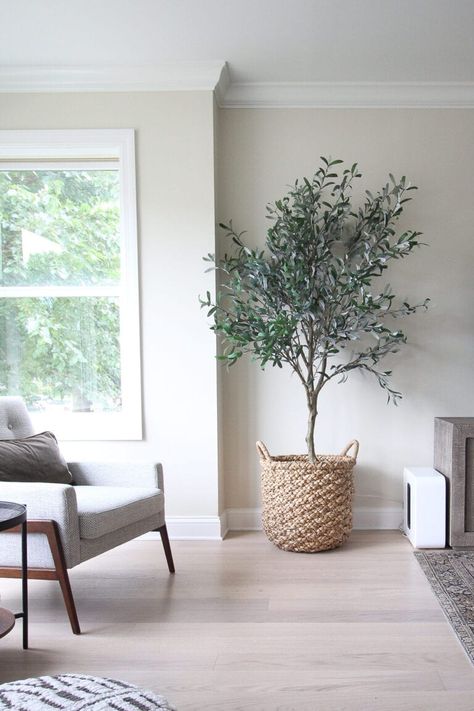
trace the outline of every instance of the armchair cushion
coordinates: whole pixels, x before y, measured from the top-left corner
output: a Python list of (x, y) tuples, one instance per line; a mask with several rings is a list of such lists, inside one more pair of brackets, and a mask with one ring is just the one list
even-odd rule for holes
[(27, 409), (25, 403), (21, 397), (11, 396), (2, 396), (0, 399), (0, 439), (2, 440), (28, 437), (34, 434), (33, 426)]
[(7, 482), (34, 482), (68, 484), (72, 483), (72, 477), (65, 460), (61, 455), (55, 435), (50, 432), (45, 432), (20, 439), (14, 439), (0, 440), (0, 481)]
[[(80, 563), (80, 547), (78, 514), (75, 487), (70, 485), (43, 483), (16, 482), (0, 482), (0, 499), (27, 505), (27, 515), (29, 520), (55, 520), (58, 526), (68, 569)], [(28, 535), (28, 562), (31, 567), (53, 567), (53, 563), (45, 535), (33, 533)], [(0, 551), (0, 566), (7, 566), (19, 565), (21, 561), (21, 550), (19, 540), (19, 534), (6, 532), (1, 534)]]
[(68, 466), (76, 485), (123, 487), (139, 487), (143, 488), (154, 487), (163, 491), (163, 476), (162, 465), (158, 463), (121, 461), (109, 462), (84, 461), (80, 462), (69, 462)]
[(74, 486), (76, 495), (79, 518), (80, 539), (95, 539), (118, 530), (147, 518), (159, 515), (164, 507), (164, 497), (162, 492), (156, 488), (121, 487), (101, 486)]

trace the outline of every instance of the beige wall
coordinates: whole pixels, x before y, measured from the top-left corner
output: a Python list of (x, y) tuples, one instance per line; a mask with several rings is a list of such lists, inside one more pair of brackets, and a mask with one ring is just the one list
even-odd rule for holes
[(63, 451), (71, 457), (110, 459), (150, 459), (164, 462), (167, 494), (167, 513), (172, 516), (214, 516), (218, 514), (215, 338), (207, 329), (198, 302), (198, 294), (213, 287), (213, 275), (204, 276), (202, 256), (214, 250), (214, 181), (213, 98), (211, 92), (168, 93), (14, 94), (0, 96), (0, 129), (74, 128), (135, 128), (136, 138), (141, 304), (144, 440), (140, 442), (114, 442), (62, 443)]
[[(204, 276), (201, 256), (214, 250), (214, 186), (217, 194), (218, 220), (233, 218), (237, 227), (249, 230), (248, 241), (262, 243), (267, 224), (264, 204), (282, 195), (295, 177), (312, 174), (322, 154), (358, 162), (364, 174), (363, 187), (378, 188), (388, 173), (405, 174), (421, 188), (406, 211), (405, 226), (421, 229), (428, 245), (396, 268), (389, 277), (401, 295), (415, 301), (431, 296), (431, 311), (407, 319), (404, 325), (410, 344), (389, 365), (394, 367), (393, 384), (405, 394), (400, 407), (386, 406), (385, 395), (373, 380), (355, 373), (345, 385), (332, 384), (322, 394), (317, 445), (319, 451), (336, 452), (354, 436), (361, 441), (360, 465), (357, 472), (357, 506), (396, 507), (401, 499), (401, 477), (404, 464), (431, 464), (434, 415), (472, 415), (474, 398), (473, 237), (474, 127), (472, 112), (457, 110), (219, 110), (214, 136), (214, 108), (211, 92), (46, 94), (0, 94), (0, 128), (134, 128), (136, 132), (141, 300), (143, 391), (145, 437), (142, 442), (62, 443), (67, 455), (77, 457), (156, 459), (164, 462), (169, 516), (215, 516), (221, 509), (259, 506), (259, 473), (254, 441), (262, 438), (273, 452), (304, 452), (305, 404), (301, 386), (286, 372), (269, 369), (262, 373), (255, 364), (243, 360), (228, 372), (219, 368), (219, 400), (216, 387), (215, 342), (198, 307), (197, 295), (213, 287), (213, 274)], [(220, 453), (224, 480), (218, 486), (218, 406), (220, 413)]]
[[(290, 110), (221, 110), (220, 115), (218, 220), (232, 218), (239, 229), (247, 229), (249, 243), (262, 243), (267, 224), (264, 205), (286, 193), (286, 186), (299, 176), (312, 175), (322, 154), (340, 158), (350, 163), (358, 161), (364, 175), (362, 188), (379, 188), (390, 170), (397, 176), (405, 174), (420, 188), (406, 210), (405, 226), (422, 230), (428, 245), (392, 270), (390, 280), (400, 295), (416, 302), (428, 296), (433, 300), (429, 312), (410, 317), (403, 323), (410, 344), (388, 364), (394, 368), (393, 385), (405, 395), (398, 408), (387, 404), (385, 394), (371, 378), (354, 373), (345, 385), (332, 384), (322, 393), (317, 448), (320, 452), (337, 452), (354, 436), (362, 443), (356, 483), (356, 504), (363, 507), (396, 507), (402, 498), (401, 481), (403, 466), (432, 464), (433, 418), (438, 415), (474, 415), (474, 196), (474, 113), (460, 110)], [(255, 441), (262, 438), (273, 453), (304, 452), (305, 402), (300, 384), (286, 372), (269, 369), (262, 373), (256, 364), (242, 361), (223, 375), (223, 443), (227, 508), (259, 506), (259, 480)]]

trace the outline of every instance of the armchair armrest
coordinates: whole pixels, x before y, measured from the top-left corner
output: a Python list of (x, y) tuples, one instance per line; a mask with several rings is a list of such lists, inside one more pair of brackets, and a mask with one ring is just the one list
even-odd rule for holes
[(163, 472), (161, 464), (133, 462), (69, 462), (68, 466), (73, 478), (73, 482), (78, 485), (132, 487), (155, 487), (163, 491)]
[(79, 524), (76, 495), (73, 486), (66, 484), (35, 483), (17, 482), (0, 482), (0, 499), (27, 505), (27, 520), (55, 520), (58, 526), (68, 569), (80, 563), (80, 547)]

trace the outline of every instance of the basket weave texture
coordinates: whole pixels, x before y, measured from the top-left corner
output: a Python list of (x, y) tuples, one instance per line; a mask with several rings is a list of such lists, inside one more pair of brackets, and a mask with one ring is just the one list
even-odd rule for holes
[[(341, 455), (318, 455), (315, 463), (311, 463), (306, 455), (271, 456), (262, 441), (257, 443), (262, 471), (262, 517), (263, 527), (269, 540), (281, 549), (298, 552), (314, 552), (337, 548), (349, 537), (352, 527), (353, 468), (356, 462), (359, 445), (355, 439), (345, 449)], [(355, 447), (355, 456), (347, 456), (351, 447)]]

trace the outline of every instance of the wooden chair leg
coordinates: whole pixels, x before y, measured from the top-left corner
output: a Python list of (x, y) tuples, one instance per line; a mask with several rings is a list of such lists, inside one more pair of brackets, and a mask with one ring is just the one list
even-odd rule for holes
[[(54, 564), (54, 569), (38, 568), (28, 568), (28, 579), (57, 580), (60, 585), (65, 605), (73, 633), (79, 635), (81, 632), (74, 600), (67, 570), (65, 558), (58, 527), (56, 521), (50, 520), (30, 520), (28, 523), (28, 533), (41, 533), (47, 536)], [(21, 568), (13, 567), (7, 568), (0, 568), (0, 577), (21, 577)], [(11, 530), (11, 532), (20, 531), (20, 527)]]
[(79, 635), (81, 632), (76, 609), (69, 578), (58, 527), (56, 521), (50, 521), (48, 529), (46, 533), (54, 562), (58, 581), (60, 585), (64, 601), (73, 633)]
[[(73, 633), (79, 635), (81, 632), (74, 600), (68, 574), (62, 545), (57, 524), (55, 521), (40, 520), (28, 521), (28, 532), (45, 534), (48, 540), (55, 568), (51, 569), (28, 568), (28, 578), (35, 579), (57, 580), (60, 586)], [(175, 569), (166, 524), (157, 529), (160, 533), (161, 538), (170, 574), (175, 573)], [(21, 577), (21, 567), (0, 568), (0, 577)], [(17, 529), (11, 529), (12, 533)]]
[(168, 534), (166, 524), (157, 529), (160, 533), (163, 546), (168, 566), (170, 573), (175, 573), (175, 569)]

